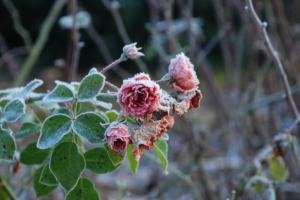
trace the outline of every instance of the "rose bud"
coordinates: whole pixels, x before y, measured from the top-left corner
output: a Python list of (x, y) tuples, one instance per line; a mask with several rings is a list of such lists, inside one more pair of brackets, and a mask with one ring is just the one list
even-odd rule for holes
[(133, 118), (137, 119), (143, 117), (149, 113), (151, 113), (156, 110), (158, 106), (160, 101), (161, 91), (159, 85), (154, 82), (150, 80), (149, 76), (143, 73), (140, 73), (129, 79), (123, 81), (123, 84), (119, 90), (117, 97), (118, 97), (117, 101), (122, 108), (124, 115), (128, 115), (130, 114)]
[(169, 67), (169, 73), (171, 77), (175, 80), (175, 84), (174, 82), (171, 87), (175, 89), (180, 92), (183, 92), (183, 90), (192, 89), (196, 88), (199, 83), (199, 81), (194, 70), (194, 66), (193, 65), (190, 61), (188, 57), (186, 57), (184, 53), (182, 53), (178, 55), (177, 54), (176, 58), (172, 59), (170, 64)]
[(127, 146), (129, 145), (130, 139), (130, 135), (128, 131), (128, 127), (125, 125), (121, 123), (117, 122), (114, 122), (110, 124), (110, 126), (106, 129), (105, 134), (105, 136), (109, 146), (109, 148), (116, 152), (118, 152), (125, 151)]
[(165, 116), (166, 121), (167, 119), (168, 124), (166, 128), (167, 130), (171, 129), (174, 125), (175, 122), (174, 115), (167, 115), (169, 116)]
[(144, 56), (144, 54), (140, 52), (137, 51), (143, 48), (136, 48), (136, 44), (138, 43), (132, 43), (134, 44), (130, 44), (123, 47), (123, 52), (126, 56), (128, 58), (132, 60), (133, 60), (140, 57), (140, 56)]

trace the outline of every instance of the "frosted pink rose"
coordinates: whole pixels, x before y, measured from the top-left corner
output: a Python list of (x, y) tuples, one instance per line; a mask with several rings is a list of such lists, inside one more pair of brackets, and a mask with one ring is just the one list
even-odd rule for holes
[(193, 65), (190, 61), (188, 57), (186, 57), (184, 53), (182, 53), (178, 55), (177, 54), (176, 58), (172, 59), (171, 62), (169, 66), (169, 73), (172, 78), (176, 81), (172, 86), (172, 88), (176, 89), (178, 91), (182, 92), (187, 89), (194, 89), (199, 83), (199, 81), (194, 70), (194, 66)]
[(128, 127), (125, 125), (121, 123), (117, 122), (114, 122), (110, 124), (110, 126), (106, 129), (105, 134), (105, 136), (109, 146), (109, 148), (116, 152), (118, 152), (125, 151), (127, 146), (129, 145), (130, 139), (130, 135), (128, 131)]
[(150, 80), (149, 76), (143, 73), (140, 73), (129, 79), (124, 81), (118, 93), (118, 102), (122, 108), (124, 115), (130, 115), (134, 118), (139, 118), (143, 117), (149, 113), (151, 113), (156, 110), (158, 106), (160, 101), (161, 91), (159, 85), (154, 82)]

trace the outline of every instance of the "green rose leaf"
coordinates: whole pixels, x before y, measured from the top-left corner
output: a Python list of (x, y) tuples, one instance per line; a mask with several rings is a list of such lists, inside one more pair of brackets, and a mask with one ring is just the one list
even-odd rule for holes
[(44, 167), (42, 171), (42, 172), (39, 182), (45, 185), (50, 186), (55, 186), (59, 184), (55, 177), (50, 170), (50, 165), (48, 162)]
[(55, 81), (57, 85), (52, 91), (43, 98), (43, 103), (45, 104), (63, 102), (69, 101), (73, 100), (74, 96), (74, 92), (72, 86), (69, 85), (69, 84), (59, 81)]
[(88, 75), (89, 73), (89, 75), (94, 73), (98, 73), (97, 69), (95, 68), (93, 68), (89, 71)]
[(51, 148), (45, 149), (38, 149), (36, 145), (36, 142), (30, 144), (21, 152), (20, 157), (20, 161), (22, 164), (29, 165), (35, 165), (42, 164), (51, 154)]
[(64, 114), (68, 116), (71, 116), (70, 111), (69, 109), (62, 107), (60, 108), (58, 108), (54, 110), (53, 114)]
[(92, 101), (91, 99), (91, 103), (92, 103), (97, 106), (99, 106), (106, 109), (110, 110), (112, 108), (112, 104), (110, 103), (106, 103), (106, 102), (93, 99)]
[(71, 87), (72, 85), (74, 89), (77, 93), (78, 91), (78, 90), (80, 83), (76, 82), (71, 82)]
[(1, 118), (2, 121), (5, 122), (11, 123), (16, 121), (18, 119), (23, 115), (25, 114), (25, 110), (26, 106), (24, 100), (24, 99), (17, 98), (9, 102), (5, 107), (2, 115)]
[(110, 159), (112, 162), (114, 166), (115, 166), (120, 163), (123, 163), (121, 162), (125, 159), (126, 155), (126, 150), (122, 152), (115, 152), (109, 148), (108, 144), (106, 144), (108, 143), (104, 144), (105, 148), (106, 149)]
[(65, 200), (82, 200), (86, 199), (87, 200), (100, 200), (99, 194), (98, 193), (94, 186), (93, 182), (86, 178), (80, 178), (75, 188), (67, 195)]
[(104, 112), (100, 111), (94, 111), (99, 115), (100, 115), (105, 122), (106, 123), (110, 123), (109, 119)]
[(9, 129), (3, 130), (4, 129), (0, 129), (0, 161), (12, 161), (15, 153), (16, 147), (15, 141), (13, 136), (12, 135), (13, 132)]
[(40, 131), (41, 127), (41, 125), (39, 124), (28, 122), (21, 124), (21, 127), (18, 132), (14, 135), (15, 139), (20, 139), (34, 134)]
[(87, 151), (84, 155), (86, 162), (86, 169), (96, 174), (103, 174), (108, 173), (114, 171), (119, 168), (121, 164), (114, 166), (109, 157), (107, 151), (103, 148), (99, 147), (97, 148), (91, 149)]
[(78, 99), (80, 102), (84, 102), (92, 99), (97, 96), (99, 92), (103, 89), (105, 80), (105, 78), (102, 74), (98, 73), (94, 73), (87, 75), (81, 82), (78, 92)]
[(289, 176), (289, 172), (287, 171), (285, 163), (281, 156), (273, 156), (270, 161), (269, 166), (269, 172), (273, 179), (277, 181), (282, 182), (286, 180), (287, 180), (288, 176)]
[(62, 137), (71, 131), (71, 128), (73, 123), (69, 116), (62, 114), (56, 114), (58, 115), (53, 115), (46, 118), (42, 126), (40, 136), (38, 140), (37, 147), (41, 149), (46, 149), (53, 146), (54, 145), (58, 142), (59, 142)]
[(130, 144), (129, 145), (127, 148), (127, 157), (128, 163), (132, 172), (136, 175), (137, 173), (138, 166), (139, 164), (132, 155), (133, 146), (134, 145)]
[(107, 123), (102, 118), (102, 117), (92, 112), (86, 112), (88, 113), (83, 113), (77, 116), (76, 120), (74, 121), (73, 128), (74, 132), (78, 135), (87, 140), (91, 143), (104, 143), (103, 139), (105, 138), (104, 134), (105, 130), (105, 128), (101, 126), (100, 122), (101, 123)]
[(169, 140), (169, 135), (166, 133), (164, 133), (161, 137), (161, 139), (165, 140), (165, 141)]
[(0, 99), (0, 107), (4, 108), (9, 102), (11, 99), (9, 98), (3, 97), (5, 98)]
[(156, 142), (155, 142), (153, 146), (162, 164), (165, 174), (169, 173), (167, 171), (168, 161), (167, 159), (168, 147), (167, 143), (163, 140), (159, 138), (158, 137)]
[(66, 194), (73, 190), (77, 183), (85, 167), (85, 161), (83, 155), (81, 155), (76, 144), (73, 142), (64, 142), (60, 144), (54, 149), (54, 150), (51, 157), (50, 165), (50, 169), (52, 173), (53, 173), (57, 180), (62, 186), (64, 189)]
[(42, 172), (44, 168), (44, 166), (43, 166), (37, 170), (34, 176), (34, 189), (36, 193), (36, 196), (37, 198), (43, 196), (47, 195), (54, 191), (57, 187), (58, 186), (48, 186), (43, 184), (39, 182)]
[[(114, 122), (118, 118), (119, 112), (118, 112), (114, 110), (110, 110), (110, 111), (105, 112), (106, 115), (109, 119), (110, 123)], [(121, 118), (120, 120), (121, 120), (125, 119), (123, 114)]]
[(20, 98), (23, 97), (34, 90), (38, 87), (43, 84), (43, 81), (38, 79), (34, 79), (34, 80), (27, 84), (16, 96), (16, 98)]

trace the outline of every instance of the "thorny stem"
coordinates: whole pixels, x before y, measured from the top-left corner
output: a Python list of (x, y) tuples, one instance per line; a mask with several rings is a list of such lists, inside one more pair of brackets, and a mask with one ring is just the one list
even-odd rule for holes
[(100, 73), (102, 73), (102, 74), (106, 72), (108, 70), (120, 63), (127, 60), (127, 58), (124, 53), (123, 53), (120, 58), (109, 65), (103, 69)]
[(28, 51), (30, 52), (32, 45), (32, 41), (29, 33), (22, 25), (21, 20), (19, 14), (19, 12), (11, 1), (12, 0), (3, 0), (3, 2), (7, 9), (10, 13), (12, 17), (13, 21), (14, 27), (16, 31), (22, 38)]
[(3, 189), (11, 200), (17, 200), (17, 198), (13, 193), (10, 188), (5, 181), (5, 179), (4, 179), (2, 174), (0, 174), (0, 187), (3, 188)]
[(44, 21), (40, 32), (39, 33), (38, 37), (34, 45), (31, 49), (31, 51), (29, 55), (26, 59), (24, 63), (21, 68), (21, 71), (18, 78), (14, 82), (13, 86), (18, 86), (22, 84), (28, 76), (32, 68), (40, 54), (46, 43), (47, 42), (50, 31), (54, 24), (63, 6), (66, 2), (66, 0), (56, 0), (56, 1), (53, 6), (47, 17)]
[(258, 27), (262, 33), (265, 44), (269, 52), (273, 58), (281, 74), (284, 85), (285, 91), (294, 114), (297, 119), (300, 116), (292, 95), (289, 83), (285, 72), (281, 62), (278, 54), (274, 49), (267, 33), (266, 29), (267, 23), (265, 22), (261, 22), (254, 9), (253, 5), (252, 0), (246, 0), (248, 7), (245, 8), (248, 10), (249, 10), (249, 12), (253, 18)]

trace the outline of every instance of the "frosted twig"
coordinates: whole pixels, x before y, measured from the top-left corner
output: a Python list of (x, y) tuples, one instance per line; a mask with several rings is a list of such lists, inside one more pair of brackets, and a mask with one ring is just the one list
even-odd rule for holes
[(22, 37), (26, 47), (29, 52), (32, 46), (32, 42), (30, 34), (22, 25), (19, 14), (19, 12), (14, 5), (10, 0), (3, 0), (3, 2), (7, 9), (10, 13), (12, 17), (14, 25), (14, 27), (17, 33)]
[(246, 0), (246, 1), (248, 5), (244, 8), (249, 11), (249, 12), (253, 18), (259, 29), (262, 33), (263, 38), (266, 46), (269, 52), (273, 58), (275, 62), (275, 63), (279, 70), (281, 74), (282, 79), (284, 83), (284, 85), (285, 91), (294, 114), (297, 119), (300, 116), (297, 108), (291, 93), (290, 85), (289, 84), (286, 73), (285, 72), (281, 62), (278, 54), (274, 49), (268, 35), (266, 30), (267, 24), (266, 22), (261, 22), (254, 9), (253, 5), (252, 0)]
[(113, 84), (107, 81), (105, 81), (106, 84), (117, 91), (119, 90), (119, 88)]
[(120, 63), (127, 60), (126, 56), (123, 54), (122, 54), (120, 58), (109, 65), (103, 69), (100, 73), (102, 73), (102, 74), (106, 72), (108, 70)]

